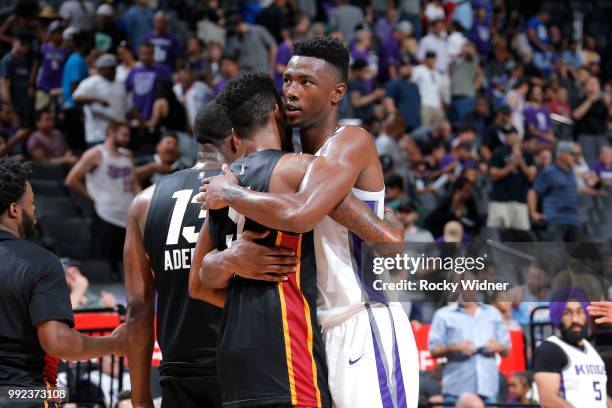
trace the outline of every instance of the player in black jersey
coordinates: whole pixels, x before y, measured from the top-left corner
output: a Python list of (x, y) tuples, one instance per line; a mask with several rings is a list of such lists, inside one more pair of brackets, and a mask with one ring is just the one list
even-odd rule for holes
[[(218, 173), (223, 162), (234, 158), (236, 150), (228, 137), (231, 127), (223, 110), (215, 103), (209, 103), (198, 114), (194, 128), (199, 147), (198, 162), (193, 169), (184, 170), (165, 177), (157, 184), (148, 188), (136, 197), (129, 211), (125, 251), (126, 283), (128, 302), (128, 325), (130, 367), (133, 405), (140, 407), (153, 407), (150, 389), (150, 370), (154, 336), (154, 313), (157, 312), (157, 337), (162, 354), (160, 377), (164, 407), (219, 407), (221, 403), (216, 371), (216, 344), (221, 308), (190, 298), (188, 294), (188, 274), (197, 236), (205, 216), (193, 199), (198, 189), (201, 176)], [(281, 260), (289, 263), (289, 271), (297, 261), (285, 255), (290, 252), (281, 248), (262, 253), (260, 246), (250, 243), (259, 252), (254, 259), (265, 259), (255, 265), (260, 268), (266, 259)], [(245, 261), (234, 266), (248, 273), (254, 273)], [(196, 298), (201, 297), (200, 285), (195, 285), (190, 294)], [(242, 240), (237, 244), (249, 247), (249, 242)]]
[[(281, 246), (293, 250), (300, 261), (294, 273), (285, 276), (272, 268), (266, 269), (270, 283), (234, 276), (241, 271), (224, 268), (228, 272), (221, 275), (207, 275), (204, 269), (200, 275), (202, 257), (216, 250), (225, 252), (245, 230), (265, 231), (267, 229), (228, 208), (210, 212), (200, 233), (190, 273), (190, 283), (199, 274), (204, 287), (216, 295), (227, 294), (221, 322), (218, 349), (219, 378), (225, 407), (278, 406), (331, 407), (323, 345), (316, 319), (316, 271), (312, 232), (296, 234), (270, 230), (259, 242), (271, 246)], [(280, 112), (273, 83), (265, 74), (246, 74), (227, 84), (219, 98), (233, 125), (233, 138), (240, 154), (245, 157), (233, 163), (230, 167), (242, 184), (256, 191), (286, 193), (296, 192), (313, 156), (281, 152)], [(384, 224), (362, 202), (350, 196), (330, 215), (342, 223), (349, 212), (364, 214), (350, 226), (367, 235)]]

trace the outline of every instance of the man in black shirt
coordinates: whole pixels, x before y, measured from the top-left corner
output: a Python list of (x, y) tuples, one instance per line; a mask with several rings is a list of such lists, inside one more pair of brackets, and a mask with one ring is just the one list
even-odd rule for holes
[(601, 93), (601, 86), (597, 77), (593, 76), (586, 81), (585, 88), (585, 97), (578, 104), (572, 113), (575, 120), (575, 132), (578, 137), (578, 142), (582, 147), (585, 160), (592, 165), (596, 159), (602, 147), (608, 143), (607, 132), (607, 122), (609, 111)]
[(490, 160), (493, 151), (498, 147), (503, 145), (502, 139), (503, 135), (502, 129), (511, 123), (511, 109), (507, 106), (503, 106), (497, 110), (494, 120), (487, 128), (483, 137), (480, 149), (481, 156), (486, 161)]
[(606, 396), (606, 389), (607, 377), (604, 363), (598, 352), (586, 339), (587, 310), (588, 304), (586, 292), (578, 287), (564, 288), (552, 296), (554, 300), (550, 304), (550, 320), (559, 330), (558, 334), (551, 336), (538, 347), (535, 352), (533, 369), (540, 399), (540, 403), (543, 408), (569, 408), (573, 407), (608, 408), (612, 406), (612, 399)]
[(0, 260), (0, 351), (0, 386), (41, 386), (55, 383), (55, 378), (49, 378), (42, 373), (57, 371), (45, 366), (46, 362), (45, 355), (71, 360), (84, 360), (108, 354), (122, 354), (125, 347), (125, 329), (123, 324), (109, 336), (101, 337), (85, 336), (72, 329), (74, 323), (68, 289), (63, 269), (57, 257), (50, 252), (25, 240), (33, 231), (35, 220), (35, 207), (32, 189), (28, 181), (29, 169), (27, 165), (8, 159), (1, 159), (0, 165)]
[[(197, 237), (204, 221), (205, 214), (194, 200), (202, 178), (219, 173), (222, 163), (235, 160), (236, 151), (230, 141), (231, 126), (222, 108), (215, 102), (210, 102), (202, 108), (196, 117), (194, 132), (199, 145), (198, 162), (194, 168), (177, 172), (164, 178), (138, 195), (133, 202), (128, 215), (126, 243), (124, 252), (128, 305), (129, 337), (128, 356), (130, 364), (133, 405), (140, 407), (153, 407), (150, 386), (150, 369), (153, 346), (154, 312), (157, 311), (157, 337), (163, 357), (160, 368), (163, 407), (221, 407), (221, 400), (217, 377), (216, 346), (221, 309), (201, 301), (202, 295), (199, 284), (189, 292), (189, 272)], [(250, 272), (260, 275), (271, 264), (278, 264), (277, 258), (288, 254), (289, 250), (282, 248), (267, 248), (244, 239), (235, 242), (235, 250), (246, 247), (252, 257), (234, 257), (231, 267), (246, 274)], [(291, 272), (294, 266), (295, 262), (287, 266), (285, 272)]]
[(490, 197), (487, 226), (491, 228), (514, 229), (527, 231), (530, 227), (527, 203), (527, 194), (536, 175), (536, 169), (532, 155), (521, 149), (521, 142), (517, 131), (512, 125), (502, 128), (504, 139), (504, 145), (497, 147), (493, 152), (489, 165), (489, 175), (493, 183)]

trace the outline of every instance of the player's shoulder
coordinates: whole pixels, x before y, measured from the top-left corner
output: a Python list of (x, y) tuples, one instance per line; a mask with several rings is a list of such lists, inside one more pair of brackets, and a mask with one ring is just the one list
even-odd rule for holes
[(282, 156), (279, 160), (278, 164), (285, 166), (297, 166), (297, 167), (309, 165), (316, 156), (310, 154), (304, 153), (287, 153)]
[(557, 358), (565, 355), (565, 353), (559, 344), (549, 339), (542, 341), (538, 347), (536, 348), (534, 357), (549, 359), (550, 358)]
[(51, 266), (61, 269), (61, 265), (57, 256), (49, 250), (35, 243), (25, 239), (14, 239), (10, 247), (13, 255), (24, 263), (31, 266), (33, 271), (44, 270)]
[(344, 126), (338, 129), (334, 135), (328, 139), (325, 150), (344, 151), (348, 151), (359, 150), (363, 152), (363, 149), (375, 149), (374, 139), (370, 133), (364, 129), (358, 126), (354, 126)]

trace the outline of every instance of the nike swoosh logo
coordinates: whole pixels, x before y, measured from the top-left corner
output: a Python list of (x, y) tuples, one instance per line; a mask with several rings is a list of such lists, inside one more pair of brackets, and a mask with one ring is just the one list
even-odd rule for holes
[(365, 354), (365, 353), (361, 355), (361, 356), (354, 360), (350, 359), (349, 360), (349, 365), (353, 365), (359, 361)]

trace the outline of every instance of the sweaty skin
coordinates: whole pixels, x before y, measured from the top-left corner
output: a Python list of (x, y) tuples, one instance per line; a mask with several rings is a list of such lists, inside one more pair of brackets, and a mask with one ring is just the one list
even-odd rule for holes
[[(338, 82), (338, 78), (325, 61), (316, 58), (296, 56), (292, 58), (284, 75), (283, 92), (287, 107), (287, 117), (291, 125), (300, 128), (304, 152), (315, 153), (320, 149), (322, 155), (314, 158), (308, 168), (297, 193), (264, 193), (252, 191), (238, 186), (236, 177), (229, 173), (203, 180), (200, 199), (206, 209), (216, 209), (231, 205), (236, 211), (261, 224), (276, 229), (295, 232), (304, 232), (312, 230), (316, 224), (348, 195), (353, 187), (368, 191), (381, 191), (384, 187), (382, 171), (372, 136), (359, 127), (347, 126), (337, 131), (338, 115), (337, 106), (346, 90), (346, 84)], [(403, 233), (399, 227), (385, 225), (385, 234), (367, 242), (403, 245)]]
[[(199, 274), (204, 289), (222, 289), (227, 287), (231, 278), (237, 271), (222, 266), (225, 261), (222, 256), (223, 252), (214, 252), (214, 247), (209, 235), (207, 225), (202, 228), (199, 236), (190, 273), (190, 291), (193, 276)], [(366, 204), (349, 194), (336, 209), (331, 209), (329, 215), (337, 221), (349, 225), (351, 229), (364, 240), (373, 240), (377, 237), (385, 235), (386, 224), (374, 214)], [(287, 194), (293, 194), (297, 191), (315, 158), (306, 154), (286, 154), (279, 159), (272, 173), (269, 189), (270, 193)], [(250, 139), (251, 144), (244, 152), (248, 154), (268, 148), (280, 149), (280, 135), (274, 140), (270, 140), (269, 135), (272, 131), (279, 135), (274, 121), (270, 120), (268, 127), (261, 130)], [(259, 277), (250, 277), (257, 279), (277, 282), (287, 279), (273, 268), (263, 270)], [(226, 177), (236, 177), (226, 169)], [(201, 298), (208, 301), (208, 295)]]

